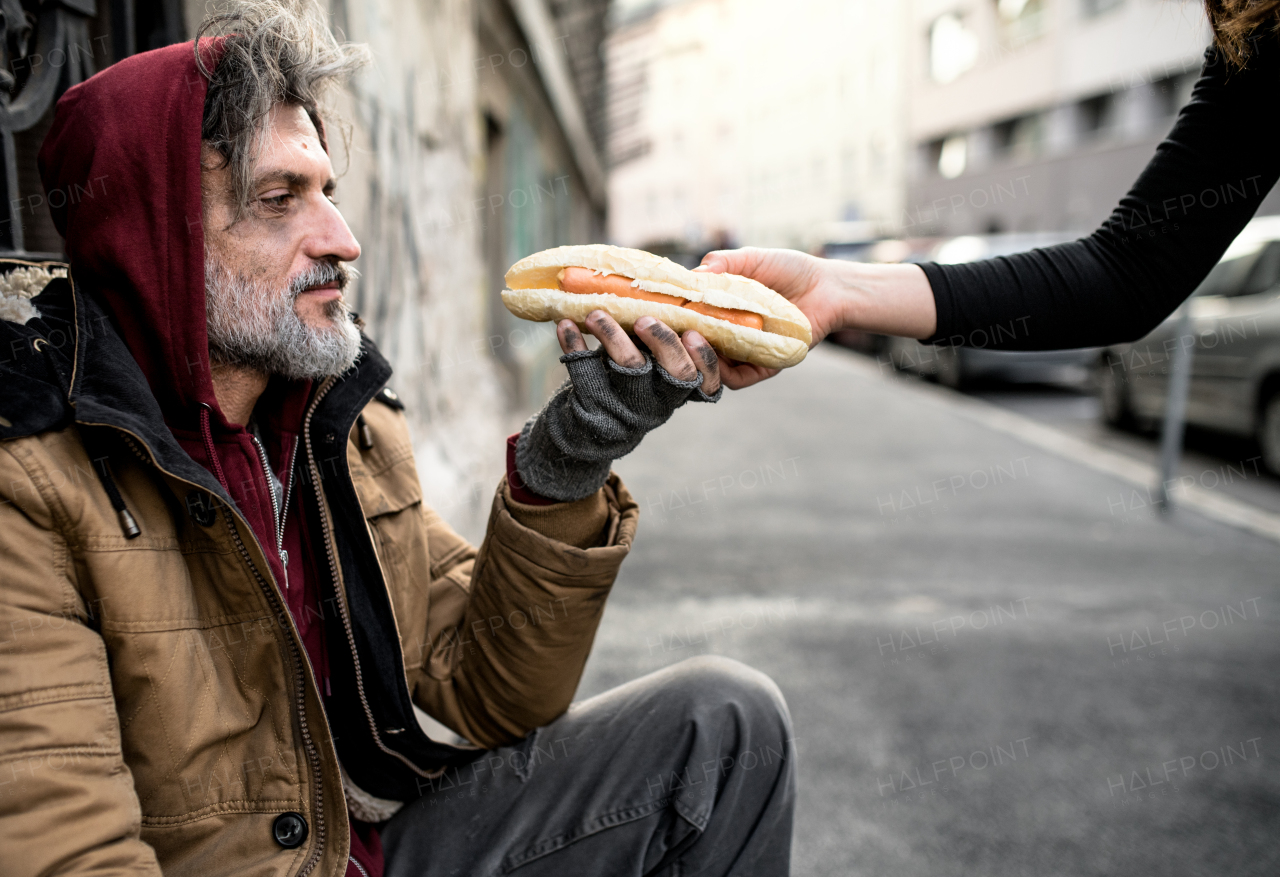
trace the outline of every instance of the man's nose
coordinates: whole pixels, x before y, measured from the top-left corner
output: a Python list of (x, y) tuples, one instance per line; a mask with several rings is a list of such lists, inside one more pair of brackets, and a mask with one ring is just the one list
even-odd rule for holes
[(316, 226), (308, 236), (306, 254), (316, 261), (338, 260), (344, 262), (356, 261), (361, 252), (361, 248), (338, 209), (328, 198), (323, 198)]

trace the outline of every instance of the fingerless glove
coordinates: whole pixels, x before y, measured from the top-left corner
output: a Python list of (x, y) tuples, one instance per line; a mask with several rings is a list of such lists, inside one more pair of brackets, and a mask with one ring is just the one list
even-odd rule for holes
[(646, 433), (666, 422), (687, 400), (716, 403), (724, 391), (722, 385), (711, 397), (701, 390), (702, 374), (684, 382), (673, 377), (645, 351), (643, 365), (632, 369), (618, 364), (601, 349), (569, 353), (559, 358), (569, 371), (569, 379), (558, 389), (541, 412), (526, 422), (517, 441), (515, 466), (526, 487), (540, 496), (564, 502), (585, 498), (601, 488), (607, 480), (612, 462), (634, 450)]

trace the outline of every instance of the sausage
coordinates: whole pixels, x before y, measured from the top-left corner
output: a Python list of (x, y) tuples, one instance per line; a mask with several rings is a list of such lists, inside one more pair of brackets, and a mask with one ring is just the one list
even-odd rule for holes
[(684, 307), (703, 315), (722, 320), (737, 325), (762, 331), (764, 327), (764, 319), (762, 315), (745, 310), (721, 308), (698, 302), (689, 301), (685, 303)]
[(632, 286), (632, 279), (619, 275), (608, 275), (596, 274), (593, 270), (579, 267), (568, 267), (559, 272), (560, 288), (567, 292), (579, 294), (609, 294), (617, 296), (680, 306), (684, 305), (685, 299), (670, 295), (646, 291)]
[(745, 310), (721, 308), (665, 294), (646, 291), (632, 285), (631, 279), (621, 275), (612, 274), (608, 275), (598, 274), (590, 269), (578, 267), (566, 267), (558, 275), (561, 290), (576, 294), (606, 294), (685, 307), (700, 314), (744, 327), (763, 330), (764, 318), (759, 314)]

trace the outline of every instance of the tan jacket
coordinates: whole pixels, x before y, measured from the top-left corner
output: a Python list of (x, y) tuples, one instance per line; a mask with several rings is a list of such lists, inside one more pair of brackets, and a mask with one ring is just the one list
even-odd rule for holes
[[(0, 872), (5, 874), (339, 875), (346, 869), (349, 833), (339, 762), (314, 677), (249, 524), (210, 494), (211, 517), (189, 498), (207, 487), (160, 466), (148, 442), (124, 427), (93, 427), (106, 401), (76, 397), (94, 352), (90, 344), (70, 379), (75, 421), (0, 442)], [(634, 535), (638, 508), (616, 478), (598, 497), (542, 518), (537, 530), (519, 523), (504, 483), (495, 498), (484, 543), (477, 551), (424, 504), (405, 418), (376, 399), (362, 408), (374, 442), (366, 451), (353, 430), (346, 443), (346, 462), (389, 597), (405, 679), (396, 680), (420, 708), (481, 748), (511, 741), (560, 714), (572, 699), (613, 579)], [(133, 457), (111, 456), (111, 474), (142, 535), (127, 539), (91, 459), (103, 434), (130, 447)], [(284, 812), (302, 813), (310, 832), (301, 847), (286, 850), (273, 839), (273, 821)], [(601, 518), (608, 522), (593, 548), (579, 549), (543, 534)], [(401, 728), (373, 728), (375, 745), (393, 754)], [(433, 768), (396, 754), (408, 775), (430, 777)], [(43, 327), (0, 323), (28, 343)], [(336, 539), (330, 504), (324, 504), (326, 541)], [(17, 419), (0, 409), (0, 420), (16, 429)], [(335, 608), (349, 625), (346, 599)]]

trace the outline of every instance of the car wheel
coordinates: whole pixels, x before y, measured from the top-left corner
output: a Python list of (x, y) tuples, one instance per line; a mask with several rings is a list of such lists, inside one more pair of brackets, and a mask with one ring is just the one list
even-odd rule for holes
[(1105, 355), (1100, 361), (1098, 367), (1098, 386), (1103, 419), (1108, 425), (1122, 429), (1133, 428), (1135, 421), (1130, 395), (1129, 379), (1123, 364)]
[(1280, 392), (1275, 392), (1263, 405), (1258, 427), (1257, 438), (1265, 465), (1273, 474), (1280, 475)]
[(952, 346), (940, 346), (935, 349), (936, 365), (936, 378), (939, 383), (954, 390), (959, 390), (964, 386), (966, 377), (964, 373), (963, 362), (959, 348)]

